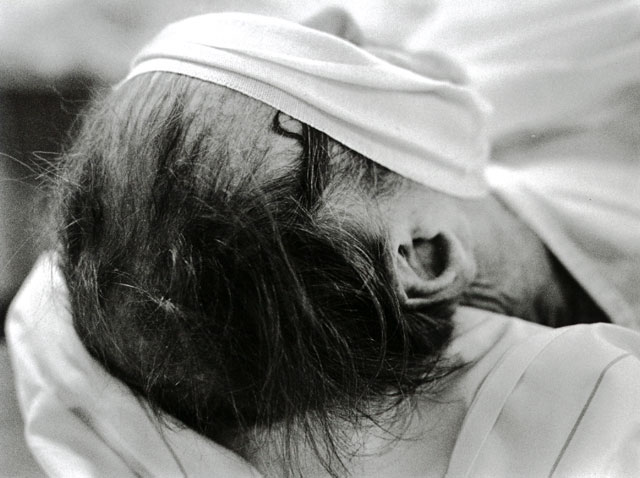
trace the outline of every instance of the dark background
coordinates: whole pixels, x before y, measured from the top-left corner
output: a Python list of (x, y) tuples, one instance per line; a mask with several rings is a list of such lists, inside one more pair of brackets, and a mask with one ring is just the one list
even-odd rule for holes
[(46, 220), (47, 206), (45, 195), (48, 176), (69, 137), (69, 131), (78, 113), (82, 110), (95, 87), (89, 80), (76, 79), (36, 90), (0, 89), (0, 320), (3, 326), (7, 308), (12, 298), (31, 267), (39, 252), (48, 245), (51, 231)]

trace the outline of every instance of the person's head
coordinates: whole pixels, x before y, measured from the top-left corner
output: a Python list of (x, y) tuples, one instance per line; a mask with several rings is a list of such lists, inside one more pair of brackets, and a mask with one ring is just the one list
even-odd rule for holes
[[(206, 436), (241, 451), (249, 436), (276, 431), (282, 442), (282, 453), (295, 455), (295, 442), (312, 447), (328, 470), (349, 451), (342, 448), (339, 424), (377, 423), (381, 416), (416, 393), (435, 387), (453, 369), (443, 354), (452, 331), (450, 316), (474, 270), (463, 221), (439, 221), (448, 215), (437, 193), (400, 176), (313, 127), (236, 90), (180, 74), (158, 71), (133, 77), (103, 98), (86, 117), (74, 146), (62, 161), (57, 184), (57, 214), (62, 268), (68, 285), (75, 328), (86, 347), (107, 369), (156, 408)], [(449, 86), (436, 101), (458, 101), (457, 108), (468, 99)], [(424, 209), (433, 200), (432, 212)]]
[(439, 365), (452, 328), (449, 319), (460, 283), (455, 279), (442, 288), (434, 278), (457, 274), (459, 249), (432, 230), (401, 238), (408, 228), (391, 227), (393, 199), (412, 189), (410, 183), (352, 151), (322, 133), (238, 92), (179, 75), (156, 73), (134, 79), (110, 95), (89, 114), (77, 142), (64, 161), (59, 186), (59, 210), (62, 265), (69, 288), (75, 327), (88, 350), (114, 374), (160, 409), (214, 440), (284, 424), (329, 429), (334, 419), (359, 420), (431, 383), (447, 371)]

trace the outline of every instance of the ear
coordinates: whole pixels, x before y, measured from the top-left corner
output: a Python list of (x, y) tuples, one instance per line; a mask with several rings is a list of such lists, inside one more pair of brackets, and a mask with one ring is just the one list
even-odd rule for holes
[(441, 232), (429, 238), (422, 236), (418, 233), (399, 244), (395, 252), (395, 272), (398, 279), (399, 295), (405, 306), (411, 309), (438, 304), (443, 305), (447, 309), (454, 307), (462, 293), (474, 277), (476, 272), (476, 265), (470, 250), (466, 250), (453, 232)]

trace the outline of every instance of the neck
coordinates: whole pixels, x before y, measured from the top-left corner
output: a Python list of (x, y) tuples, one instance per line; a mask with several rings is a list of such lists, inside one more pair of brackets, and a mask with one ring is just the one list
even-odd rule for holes
[[(466, 401), (460, 397), (456, 387), (452, 387), (435, 400), (418, 395), (390, 412), (380, 425), (344, 423), (341, 427), (340, 456), (342, 464), (335, 467), (336, 476), (348, 476), (352, 478), (380, 478), (390, 476), (402, 478), (416, 476), (416, 470), (420, 470), (420, 476), (429, 477), (444, 476), (454, 444), (466, 412)], [(286, 476), (312, 478), (328, 478), (333, 475), (324, 467), (314, 446), (301, 436), (292, 455), (283, 452), (279, 447), (284, 431), (275, 429), (267, 433), (258, 433), (233, 441), (243, 446), (235, 450), (251, 463), (265, 478)], [(319, 437), (317, 444), (322, 442)]]
[(560, 326), (587, 322), (606, 321), (606, 317), (584, 290), (552, 254), (537, 235), (521, 220), (494, 197), (473, 205), (469, 219), (475, 240), (473, 247), (478, 269), (478, 274), (463, 297), (463, 304), (522, 318), (534, 322), (552, 326)]
[[(448, 397), (444, 400), (415, 399), (415, 406), (407, 407), (401, 405), (399, 410), (395, 410), (387, 424), (380, 426), (371, 424), (357, 427), (348, 423), (344, 426), (343, 445), (352, 449), (341, 457), (344, 468), (338, 465), (334, 471), (337, 476), (348, 476), (352, 478), (379, 478), (391, 476), (405, 478), (416, 476), (416, 470), (420, 470), (420, 476), (429, 477), (444, 476), (456, 438), (466, 412), (465, 400)], [(265, 477), (302, 476), (306, 478), (328, 478), (332, 476), (323, 466), (313, 446), (304, 440), (299, 442), (294, 456), (289, 458), (295, 461), (294, 466), (284, 460), (284, 454), (278, 448), (278, 436), (262, 435), (252, 447), (252, 452), (243, 456)]]

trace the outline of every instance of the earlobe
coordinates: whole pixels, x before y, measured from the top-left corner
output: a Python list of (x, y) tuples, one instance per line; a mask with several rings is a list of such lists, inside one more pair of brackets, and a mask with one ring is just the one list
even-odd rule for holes
[(442, 232), (431, 238), (413, 237), (410, 244), (406, 243), (400, 245), (396, 252), (395, 268), (400, 289), (399, 294), (405, 306), (412, 309), (439, 303), (454, 306), (467, 286), (475, 276), (476, 266), (471, 251), (465, 249), (460, 241), (453, 233)]

